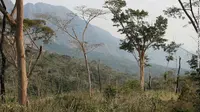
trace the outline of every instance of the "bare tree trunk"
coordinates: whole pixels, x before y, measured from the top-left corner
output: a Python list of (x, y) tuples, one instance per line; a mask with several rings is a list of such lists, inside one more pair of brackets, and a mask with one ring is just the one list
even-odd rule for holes
[(151, 89), (151, 77), (150, 68), (149, 70), (149, 81), (148, 86), (149, 84), (149, 89)]
[(77, 82), (77, 90), (80, 90), (79, 87), (80, 80), (78, 72), (77, 71), (76, 77), (78, 81)]
[(102, 89), (101, 79), (100, 68), (100, 60), (99, 60), (98, 64), (98, 68), (97, 66), (98, 70), (99, 82), (99, 90), (101, 93)]
[(181, 77), (179, 77), (181, 66), (181, 57), (179, 57), (179, 66), (177, 75), (176, 86), (176, 91), (174, 92), (178, 93), (179, 87), (179, 78)]
[[(1, 68), (0, 81), (0, 85), (1, 83), (0, 88), (0, 93), (1, 99), (4, 104), (5, 101), (5, 97), (4, 99), (5, 93), (5, 80), (4, 80), (6, 65), (6, 57), (3, 51), (4, 49), (4, 45), (3, 47), (4, 43), (5, 37), (4, 33), (5, 35), (6, 25), (6, 17), (4, 14), (2, 22), (3, 23), (2, 26), (1, 39), (0, 46), (1, 60), (2, 58), (1, 63)], [(4, 9), (6, 10), (6, 7), (3, 0), (1, 0), (1, 3)]]
[(141, 90), (144, 91), (144, 52), (142, 52), (140, 56), (140, 82)]
[(17, 3), (17, 20), (16, 37), (16, 44), (17, 52), (18, 68), (18, 96), (19, 104), (24, 105), (28, 104), (27, 103), (27, 89), (28, 83), (26, 69), (26, 65), (25, 54), (24, 45), (23, 28), (24, 13), (23, 0), (18, 0), (16, 1)]
[(88, 61), (87, 54), (84, 47), (82, 47), (82, 49), (84, 57), (86, 67), (88, 75), (89, 89), (90, 98), (92, 95), (92, 88), (91, 75), (89, 66)]
[(167, 61), (167, 65), (165, 69), (164, 78), (165, 82), (167, 80), (168, 72), (169, 61)]

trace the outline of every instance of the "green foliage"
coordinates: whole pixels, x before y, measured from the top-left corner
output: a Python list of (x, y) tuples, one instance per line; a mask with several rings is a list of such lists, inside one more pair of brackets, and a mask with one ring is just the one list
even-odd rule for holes
[(197, 55), (192, 55), (192, 56), (191, 60), (189, 60), (187, 61), (190, 66), (190, 68), (194, 70), (197, 69)]
[(55, 35), (55, 34), (54, 30), (47, 26), (46, 27), (46, 22), (45, 20), (33, 19), (35, 20), (28, 19), (24, 19), (24, 25), (25, 31), (25, 35), (30, 36), (31, 36), (31, 37), (34, 41), (39, 40), (44, 42), (45, 43), (49, 43)]
[[(29, 80), (29, 84), (28, 93), (30, 97), (43, 97), (56, 94), (60, 94), (69, 92), (74, 91), (84, 91), (88, 89), (88, 84), (87, 71), (85, 70), (85, 66), (84, 61), (80, 59), (76, 59), (66, 55), (60, 55), (52, 53), (44, 52), (43, 53), (34, 70), (32, 75)], [(102, 64), (100, 70), (101, 76), (102, 88), (110, 83), (113, 84), (113, 82), (117, 80), (119, 84), (119, 85), (123, 84), (126, 79), (131, 76), (129, 76), (118, 72), (113, 70), (109, 67)], [(17, 92), (14, 88), (16, 87), (17, 81), (15, 74), (15, 69), (11, 66), (9, 66), (6, 72), (6, 81), (7, 86), (6, 93), (12, 96), (15, 96)], [(99, 82), (98, 84), (99, 79), (97, 69), (97, 65), (98, 64), (93, 61), (89, 63), (91, 67), (92, 77), (93, 87), (95, 91), (99, 86)], [(32, 57), (28, 57), (26, 58), (30, 58)], [(35, 60), (33, 57), (33, 61)], [(36, 55), (38, 54), (33, 54)]]
[(130, 80), (126, 82), (123, 86), (121, 90), (123, 92), (124, 90), (124, 93), (129, 93), (135, 91), (140, 91), (140, 84), (138, 80)]
[(121, 9), (124, 8), (126, 6), (126, 2), (123, 0), (109, 0), (105, 2), (105, 7), (109, 9), (112, 13), (113, 15), (113, 19), (111, 20), (115, 23), (114, 26), (116, 26), (120, 29), (117, 31), (122, 33), (120, 34), (124, 34), (126, 35), (126, 39), (122, 40), (121, 46), (120, 48), (130, 52), (132, 52), (135, 50), (144, 50), (144, 51), (151, 47), (153, 47), (156, 49), (160, 48), (159, 47), (164, 45), (163, 43), (167, 40), (161, 37), (165, 34), (165, 31), (167, 27), (167, 19), (162, 17), (162, 16), (157, 17), (157, 19), (154, 25), (150, 25), (145, 19), (148, 15), (148, 12), (147, 12), (143, 10), (134, 10), (129, 8), (124, 11)]
[(188, 18), (189, 20), (189, 22), (188, 23), (193, 25), (194, 30), (197, 32), (198, 32), (198, 18), (195, 12), (197, 10), (195, 10), (198, 6), (199, 5), (199, 1), (197, 0), (192, 0), (186, 1), (182, 0), (178, 0), (178, 2), (181, 7), (177, 7), (173, 6), (168, 8), (165, 10), (164, 11), (165, 15), (169, 16), (167, 17), (172, 17), (182, 19)]
[(164, 50), (168, 55), (166, 57), (167, 62), (173, 61), (174, 59), (174, 55), (177, 51), (178, 49), (181, 45), (182, 44), (176, 44), (173, 40), (171, 43), (165, 46), (164, 45)]
[(117, 92), (115, 88), (109, 85), (110, 86), (108, 86), (105, 88), (103, 94), (104, 92), (104, 98), (105, 96), (106, 100), (111, 100), (116, 97)]

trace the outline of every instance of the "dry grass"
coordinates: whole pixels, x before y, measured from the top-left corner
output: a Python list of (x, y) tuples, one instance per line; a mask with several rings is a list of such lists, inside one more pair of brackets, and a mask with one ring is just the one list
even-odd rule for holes
[(104, 98), (102, 94), (98, 93), (95, 93), (92, 98), (89, 97), (87, 93), (76, 93), (76, 92), (60, 95), (58, 96), (45, 98), (33, 101), (30, 103), (29, 107), (22, 107), (18, 105), (14, 104), (9, 104), (1, 105), (0, 110), (0, 112), (53, 112), (170, 112), (172, 103), (171, 100), (176, 101), (178, 97), (179, 96), (175, 94), (170, 92), (162, 91), (149, 91), (145, 92), (134, 92), (127, 94), (118, 94), (116, 98), (108, 101)]

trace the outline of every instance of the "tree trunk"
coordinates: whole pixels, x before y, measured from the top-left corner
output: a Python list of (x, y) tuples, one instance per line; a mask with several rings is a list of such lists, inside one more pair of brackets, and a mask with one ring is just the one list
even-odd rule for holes
[(76, 77), (78, 81), (77, 82), (77, 90), (80, 90), (79, 86), (80, 80), (78, 72), (77, 71)]
[(181, 57), (179, 57), (179, 66), (177, 75), (176, 86), (176, 91), (174, 92), (178, 93), (179, 87), (179, 77), (181, 66)]
[(150, 68), (149, 70), (149, 81), (148, 86), (149, 84), (149, 91), (151, 88), (151, 77)]
[[(4, 49), (4, 45), (3, 47), (4, 43), (5, 37), (4, 33), (5, 35), (6, 23), (6, 17), (4, 14), (2, 22), (3, 23), (2, 26), (1, 39), (0, 46), (1, 60), (1, 68), (0, 81), (0, 85), (1, 83), (0, 88), (0, 94), (2, 102), (3, 104), (5, 101), (5, 97), (4, 99), (5, 93), (5, 80), (4, 80), (6, 65), (6, 57), (3, 51)], [(6, 7), (3, 0), (1, 0), (1, 3), (4, 9), (6, 10)]]
[(88, 62), (87, 55), (87, 54), (84, 47), (82, 47), (82, 49), (84, 57), (86, 67), (88, 75), (89, 89), (90, 98), (92, 95), (92, 88), (91, 75)]
[(140, 57), (140, 82), (141, 90), (144, 91), (144, 59), (145, 61), (144, 56), (145, 55), (143, 51), (142, 50)]
[(19, 104), (24, 105), (26, 105), (27, 101), (27, 86), (28, 82), (26, 70), (26, 65), (25, 54), (23, 31), (23, 27), (24, 13), (23, 0), (18, 0), (16, 1), (17, 3), (17, 19), (16, 36), (16, 46), (17, 50), (18, 70), (18, 96)]
[(99, 60), (98, 64), (98, 68), (97, 66), (98, 70), (99, 82), (99, 90), (101, 93), (102, 89), (101, 79), (100, 68), (100, 60)]
[(168, 72), (169, 61), (167, 61), (167, 65), (165, 69), (164, 78), (165, 82), (167, 80)]

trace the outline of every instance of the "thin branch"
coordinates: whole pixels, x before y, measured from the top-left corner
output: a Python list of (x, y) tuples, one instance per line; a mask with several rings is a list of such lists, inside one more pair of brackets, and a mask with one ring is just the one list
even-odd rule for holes
[(26, 33), (27, 31), (28, 36), (32, 43), (36, 46), (38, 50), (40, 49), (32, 38), (32, 37), (28, 30), (25, 28)]
[(132, 54), (134, 57), (138, 65), (139, 68), (139, 59), (137, 57), (135, 52), (133, 50)]
[(32, 74), (34, 69), (42, 53), (42, 46), (40, 46), (39, 54), (38, 55), (35, 62), (32, 67), (29, 73), (28, 72), (28, 77), (27, 75), (28, 79), (32, 76)]
[(12, 8), (11, 17), (15, 18), (14, 17), (14, 15), (17, 11), (17, 6), (16, 8), (17, 4), (17, 0), (16, 0), (15, 4), (13, 10)]
[(74, 34), (74, 35), (76, 38), (77, 41), (78, 37), (73, 27), (72, 30)]
[(0, 11), (5, 15), (7, 19), (7, 20), (11, 23), (9, 24), (16, 25), (16, 22), (10, 14), (5, 10), (1, 4), (0, 5)]
[(196, 25), (197, 23), (197, 27), (199, 25), (197, 20), (194, 14), (192, 3), (192, 0), (190, 0), (190, 10), (192, 14), (193, 20), (194, 18)]
[(188, 13), (185, 8), (181, 0), (178, 0), (183, 10), (191, 22), (196, 32), (198, 32), (198, 29), (194, 22), (192, 18)]

